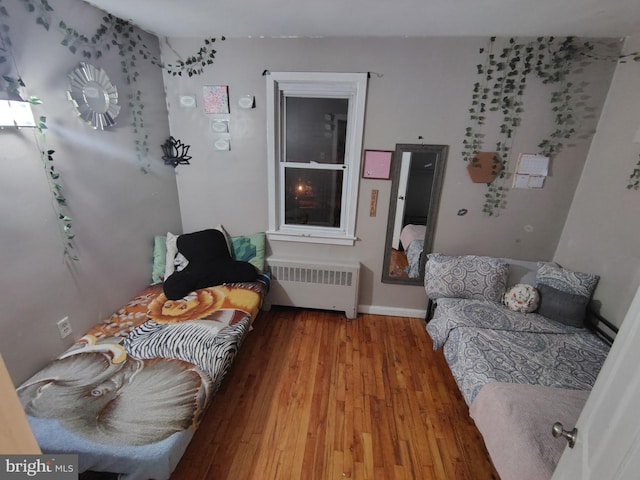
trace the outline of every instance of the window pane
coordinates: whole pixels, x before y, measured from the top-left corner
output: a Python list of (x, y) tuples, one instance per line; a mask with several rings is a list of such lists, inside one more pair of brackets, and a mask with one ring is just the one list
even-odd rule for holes
[(299, 168), (285, 168), (285, 223), (291, 225), (305, 225), (340, 228), (343, 175), (343, 170), (319, 170)]
[(336, 98), (285, 97), (285, 162), (308, 163), (312, 162), (336, 164), (344, 164), (348, 103), (348, 99)]

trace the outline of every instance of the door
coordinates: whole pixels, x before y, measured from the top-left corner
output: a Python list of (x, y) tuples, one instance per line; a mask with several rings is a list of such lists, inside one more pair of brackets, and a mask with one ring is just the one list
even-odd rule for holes
[[(578, 430), (574, 448), (566, 448), (553, 476), (553, 480), (623, 480), (640, 478), (640, 420), (638, 414), (640, 402), (640, 288), (639, 288), (625, 318), (611, 350), (606, 360), (576, 425)], [(574, 426), (564, 425), (564, 430), (571, 430)]]
[(410, 169), (412, 152), (403, 152), (402, 157), (400, 173), (399, 178), (398, 193), (396, 201), (396, 213), (394, 225), (392, 245), (394, 249), (400, 250), (400, 236), (403, 224), (405, 204), (408, 182), (408, 177)]

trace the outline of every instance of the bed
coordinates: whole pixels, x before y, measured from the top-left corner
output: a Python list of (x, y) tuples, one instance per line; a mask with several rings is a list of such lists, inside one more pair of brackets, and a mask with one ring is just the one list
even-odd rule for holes
[(565, 426), (574, 424), (608, 354), (616, 328), (597, 314), (588, 312), (587, 307), (599, 280), (596, 275), (572, 271), (552, 262), (530, 262), (479, 256), (448, 256), (435, 253), (428, 256), (425, 274), (425, 289), (433, 306), (426, 327), (436, 350), (441, 349), (458, 387), (483, 438), (497, 471), (503, 480), (545, 479), (550, 477), (567, 442), (551, 437), (551, 425), (565, 417)]
[(585, 390), (591, 389), (609, 350), (609, 345), (589, 330), (563, 324), (534, 313), (524, 313), (512, 311), (485, 300), (459, 299), (440, 299), (433, 318), (427, 325), (427, 329), (434, 342), (434, 348), (443, 348), (444, 355), (464, 399), (469, 406), (484, 385), (491, 382), (504, 382), (542, 385), (552, 387)]
[(400, 236), (400, 241), (406, 255), (408, 264), (407, 271), (409, 278), (419, 278), (420, 274), (420, 263), (424, 246), (424, 241), (426, 234), (426, 225), (407, 224), (402, 228)]
[[(91, 329), (70, 348), (18, 387), (17, 391), (37, 441), (43, 453), (78, 454), (78, 471), (114, 472), (123, 480), (168, 480), (185, 450), (217, 390), (234, 360), (258, 313), (269, 287), (270, 277), (257, 272), (251, 281), (230, 282), (194, 289), (179, 299), (168, 299), (165, 282), (149, 286), (106, 320)], [(169, 252), (168, 259), (177, 253)]]

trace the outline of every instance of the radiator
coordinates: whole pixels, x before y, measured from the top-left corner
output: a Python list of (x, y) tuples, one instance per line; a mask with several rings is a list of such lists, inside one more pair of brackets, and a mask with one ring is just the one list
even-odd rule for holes
[(330, 263), (319, 261), (280, 259), (274, 257), (266, 259), (267, 268), (272, 277), (271, 288), (266, 300), (267, 307), (271, 305), (279, 305), (330, 310), (344, 311), (348, 319), (354, 319), (357, 315), (358, 288), (360, 264), (351, 262)]

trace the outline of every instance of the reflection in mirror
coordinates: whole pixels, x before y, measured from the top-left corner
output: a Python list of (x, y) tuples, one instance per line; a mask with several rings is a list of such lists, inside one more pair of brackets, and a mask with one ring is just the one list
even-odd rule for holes
[(427, 254), (431, 252), (433, 241), (448, 147), (443, 145), (397, 144), (393, 157), (392, 174), (392, 185), (382, 278), (382, 282), (415, 285), (421, 285), (424, 274), (424, 266)]

